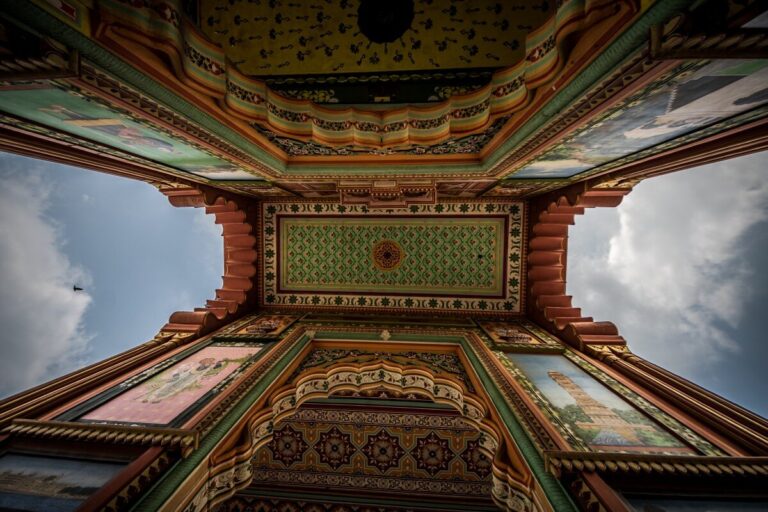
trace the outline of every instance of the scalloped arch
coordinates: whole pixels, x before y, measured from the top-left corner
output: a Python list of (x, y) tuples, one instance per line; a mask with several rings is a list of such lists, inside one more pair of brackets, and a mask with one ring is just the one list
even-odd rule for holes
[(518, 477), (519, 469), (495, 459), (505, 441), (497, 428), (488, 418), (488, 412), (482, 400), (466, 392), (460, 384), (438, 376), (426, 369), (405, 368), (391, 362), (354, 366), (343, 362), (322, 370), (309, 369), (288, 386), (275, 390), (267, 405), (256, 411), (252, 411), (243, 428), (248, 438), (229, 456), (208, 469), (208, 484), (202, 487), (186, 509), (191, 510), (203, 510), (228, 498), (249, 485), (252, 475), (251, 460), (257, 450), (271, 440), (274, 425), (280, 420), (288, 417), (305, 402), (314, 398), (327, 398), (333, 391), (342, 389), (360, 391), (381, 386), (403, 392), (415, 389), (430, 396), (434, 401), (451, 405), (471, 424), (484, 434), (481, 448), (488, 453), (493, 461), (493, 481), (492, 494), (495, 501), (506, 510), (522, 512), (534, 512), (540, 510), (532, 491)]

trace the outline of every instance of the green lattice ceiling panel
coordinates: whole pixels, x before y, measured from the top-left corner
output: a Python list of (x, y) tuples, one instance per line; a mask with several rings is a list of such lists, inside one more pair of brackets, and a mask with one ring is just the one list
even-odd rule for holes
[[(283, 218), (279, 222), (279, 256), (280, 290), (285, 291), (302, 291), (416, 293), (452, 294), (501, 297), (503, 293), (505, 217), (425, 219), (396, 217), (382, 219), (370, 218), (347, 218), (315, 219), (304, 217)], [(394, 242), (401, 252), (399, 265), (391, 269), (379, 269), (374, 262), (374, 247), (383, 240)]]
[(394, 212), (370, 211), (366, 207), (304, 202), (277, 202), (262, 204), (262, 301), (265, 306), (391, 310), (414, 310), (463, 312), (520, 313), (524, 213), (522, 202), (476, 202), (413, 206), (408, 210)]

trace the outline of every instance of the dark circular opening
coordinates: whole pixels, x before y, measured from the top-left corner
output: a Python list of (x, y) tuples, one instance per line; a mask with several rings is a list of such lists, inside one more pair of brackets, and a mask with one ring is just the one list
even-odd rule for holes
[(385, 448), (380, 448), (380, 453), (381, 455), (385, 455), (387, 453), (387, 449)]
[(436, 452), (434, 450), (429, 452), (430, 457), (434, 457), (436, 456)]
[(392, 257), (392, 256), (390, 252), (385, 252), (384, 254), (384, 258), (389, 259)]
[(338, 445), (332, 445), (331, 449), (335, 452), (338, 451), (339, 448)]
[(376, 43), (388, 43), (399, 39), (410, 27), (414, 17), (414, 4), (412, 0), (390, 0), (386, 1), (378, 0), (361, 0), (360, 6), (358, 10), (358, 25), (362, 33), (370, 40)]
[(285, 449), (289, 449), (291, 448), (291, 444), (290, 442), (286, 442), (285, 444), (284, 442), (284, 447)]

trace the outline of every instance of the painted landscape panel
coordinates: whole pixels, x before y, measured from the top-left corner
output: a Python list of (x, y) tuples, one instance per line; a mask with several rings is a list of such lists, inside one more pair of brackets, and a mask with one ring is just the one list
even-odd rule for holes
[(693, 72), (685, 71), (665, 83), (657, 82), (650, 85), (619, 109), (600, 117), (513, 174), (513, 178), (560, 178), (573, 176), (597, 166), (667, 141), (737, 114), (768, 103), (768, 60), (715, 60)]
[(80, 419), (92, 421), (168, 424), (208, 392), (238, 370), (241, 366), (262, 349), (262, 346), (222, 346), (212, 345), (202, 349), (133, 387), (86, 414)]
[(40, 124), (121, 150), (207, 178), (219, 180), (253, 180), (259, 178), (215, 156), (200, 150), (184, 142), (134, 120), (127, 115), (101, 105), (74, 92), (55, 88), (45, 89), (35, 88), (6, 90), (0, 91), (0, 109), (11, 114)]
[(80, 504), (124, 468), (125, 464), (112, 462), (92, 461), (17, 454), (11, 453), (0, 457), (0, 510), (59, 512), (75, 510)]
[(561, 421), (580, 439), (593, 450), (607, 452), (618, 452), (693, 454), (693, 450), (685, 445), (610, 389), (599, 382), (564, 356), (531, 354), (506, 354), (512, 363), (521, 371), (533, 387), (535, 394), (534, 399), (543, 398)]

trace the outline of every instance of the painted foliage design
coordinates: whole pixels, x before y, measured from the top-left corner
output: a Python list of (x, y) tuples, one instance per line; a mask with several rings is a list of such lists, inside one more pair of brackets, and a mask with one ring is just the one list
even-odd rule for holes
[[(365, 205), (346, 205), (280, 202), (263, 204), (262, 238), (263, 244), (262, 274), (265, 305), (285, 306), (342, 307), (376, 310), (410, 309), (516, 313), (520, 311), (523, 231), (523, 205), (516, 202), (474, 202), (411, 206), (406, 210), (369, 210)], [(388, 230), (387, 225), (400, 226), (406, 223), (411, 231), (411, 240), (396, 239), (403, 251), (402, 261), (396, 269), (386, 271), (376, 268), (372, 254), (376, 243), (397, 235), (397, 230)], [(469, 228), (456, 229), (469, 223), (481, 225), (494, 219), (503, 220), (507, 225), (501, 237), (496, 236), (497, 229), (489, 225), (490, 234), (482, 230), (482, 242), (476, 243), (479, 235)], [(294, 243), (286, 243), (285, 224), (301, 230), (301, 236), (293, 236)], [(364, 286), (346, 279), (346, 275), (368, 275), (369, 279)], [(477, 276), (481, 269), (486, 296), (477, 297)], [(451, 281), (462, 275), (463, 293), (449, 292), (456, 284)], [(427, 220), (438, 223), (441, 229), (429, 229), (420, 223)], [(438, 251), (444, 236), (451, 236), (451, 244)], [(345, 267), (364, 268), (365, 272), (346, 272)], [(496, 296), (486, 295), (491, 284), (495, 288)], [(374, 227), (354, 227), (369, 220)], [(453, 223), (457, 228), (450, 231), (446, 223)], [(327, 262), (338, 262), (335, 267)]]
[(529, 386), (530, 392), (541, 402), (581, 441), (592, 450), (610, 452), (666, 453), (691, 454), (695, 452), (629, 403), (563, 356), (534, 354), (507, 354), (507, 356), (520, 371)]
[(246, 364), (262, 349), (262, 345), (226, 344), (220, 342), (208, 346), (164, 368), (160, 364), (141, 375), (122, 384), (127, 390), (82, 416), (81, 420), (103, 422), (124, 422), (154, 424), (168, 424), (208, 393), (218, 391), (242, 372)]
[(768, 103), (768, 60), (716, 60), (692, 69), (690, 65), (685, 65), (653, 83), (562, 141), (512, 174), (516, 178), (570, 177), (609, 162), (681, 136), (730, 117)]
[(123, 463), (116, 462), (94, 461), (10, 453), (0, 457), (0, 510), (55, 512), (73, 511), (81, 503), (125, 467)]

